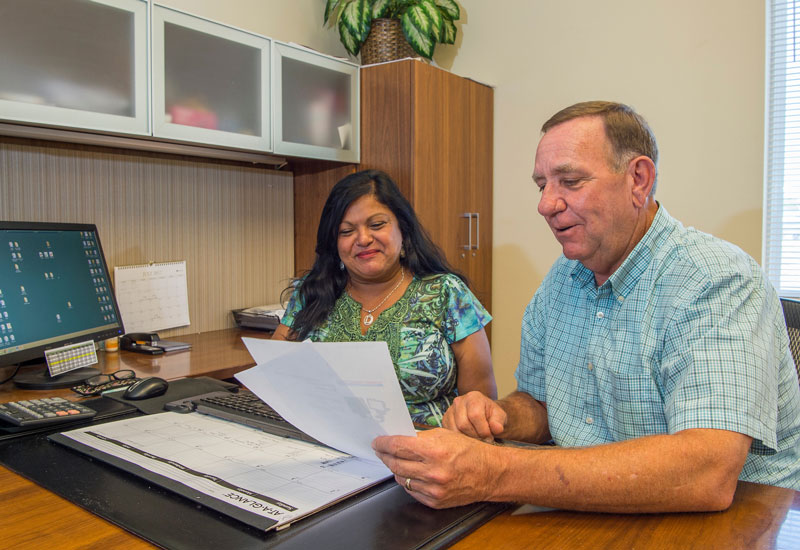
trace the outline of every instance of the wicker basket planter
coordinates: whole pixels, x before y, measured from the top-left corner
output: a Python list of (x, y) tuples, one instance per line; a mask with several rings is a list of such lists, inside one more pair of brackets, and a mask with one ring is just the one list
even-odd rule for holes
[(418, 57), (405, 38), (400, 21), (396, 19), (379, 18), (372, 21), (370, 33), (361, 48), (361, 61), (362, 65), (385, 62), (410, 57)]

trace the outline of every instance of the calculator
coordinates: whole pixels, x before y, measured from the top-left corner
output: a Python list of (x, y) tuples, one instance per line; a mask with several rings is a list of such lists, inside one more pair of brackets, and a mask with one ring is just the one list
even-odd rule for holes
[(4, 403), (0, 403), (0, 419), (15, 426), (28, 427), (35, 427), (93, 418), (97, 414), (95, 410), (81, 404), (69, 401), (60, 397), (35, 399)]

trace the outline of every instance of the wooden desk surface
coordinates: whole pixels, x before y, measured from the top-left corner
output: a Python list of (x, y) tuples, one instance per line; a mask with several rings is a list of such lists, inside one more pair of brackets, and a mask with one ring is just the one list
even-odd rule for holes
[[(633, 515), (599, 514), (555, 511), (516, 515), (509, 511), (492, 520), (453, 546), (457, 550), (500, 548), (507, 550), (535, 548), (539, 550), (620, 549), (697, 549), (744, 550), (793, 549), (800, 547), (800, 492), (740, 481), (732, 508), (720, 513)], [(122, 548), (133, 550), (153, 548), (150, 544), (0, 466), (0, 501), (4, 504), (0, 517), (0, 547), (35, 549)]]
[[(600, 514), (554, 511), (515, 515), (508, 510), (454, 545), (457, 550), (484, 550), (488, 548), (518, 549), (633, 549), (678, 549), (693, 548), (735, 550), (800, 548), (800, 492), (740, 481), (732, 507), (720, 513), (632, 515)], [(0, 548), (52, 549), (95, 548), (99, 549), (114, 548), (138, 549), (153, 548), (150, 544), (0, 466)], [(240, 340), (241, 336), (266, 337), (265, 333), (231, 329), (176, 338), (193, 344), (192, 351), (159, 356), (149, 356), (124, 352), (113, 354), (100, 353), (103, 372), (132, 368), (140, 376), (159, 376), (169, 380), (190, 376), (210, 376), (222, 379), (252, 365), (253, 361)], [(16, 390), (10, 382), (0, 387), (0, 402), (43, 396), (41, 392)], [(55, 394), (78, 397), (68, 389), (56, 390)]]
[[(157, 376), (169, 380), (191, 377), (206, 376), (218, 379), (226, 379), (241, 371), (254, 365), (253, 360), (240, 339), (244, 336), (258, 338), (269, 338), (269, 333), (236, 329), (226, 329), (199, 334), (184, 335), (171, 339), (190, 343), (193, 347), (189, 350), (153, 356), (126, 351), (110, 352), (98, 351), (99, 364), (93, 366), (106, 373), (126, 369), (134, 370), (139, 377)], [(0, 386), (0, 402), (5, 402), (39, 398), (47, 396), (59, 396), (77, 401), (80, 397), (69, 389), (50, 390), (45, 392), (41, 390), (22, 390), (14, 386), (13, 382), (8, 382)], [(10, 376), (13, 369), (0, 369), (0, 380)]]
[(733, 505), (727, 510), (719, 513), (697, 513), (638, 515), (603, 514), (557, 511), (513, 515), (512, 511), (508, 511), (490, 521), (453, 546), (457, 550), (484, 550), (488, 548), (549, 550), (562, 549), (664, 549), (742, 550), (793, 549), (800, 548), (800, 492), (787, 489), (739, 481)]

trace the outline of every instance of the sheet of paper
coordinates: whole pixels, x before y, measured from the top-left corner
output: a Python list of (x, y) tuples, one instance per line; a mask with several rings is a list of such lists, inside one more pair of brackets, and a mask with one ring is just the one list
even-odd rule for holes
[(197, 413), (182, 414), (167, 412), (85, 427), (62, 433), (66, 437), (186, 486), (207, 496), (274, 522), (274, 527), (293, 521), (390, 476), (391, 472), (381, 464), (364, 461), (321, 446), (270, 434), (245, 426)]
[(258, 366), (237, 374), (236, 378), (298, 428), (327, 445), (366, 460), (377, 461), (370, 442), (379, 435), (416, 435), (385, 342), (299, 343), (243, 338), (245, 344)]

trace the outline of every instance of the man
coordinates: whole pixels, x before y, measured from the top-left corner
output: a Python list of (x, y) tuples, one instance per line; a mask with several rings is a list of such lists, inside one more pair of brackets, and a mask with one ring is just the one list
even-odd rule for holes
[[(482, 500), (523, 502), (568, 509), (625, 513), (722, 510), (730, 506), (739, 479), (800, 489), (800, 393), (778, 298), (754, 260), (730, 244), (679, 224), (655, 199), (657, 147), (646, 121), (628, 107), (607, 101), (576, 104), (554, 115), (542, 128), (544, 134), (537, 149), (533, 178), (541, 193), (538, 209), (564, 250), (524, 313), (517, 391), (495, 402), (474, 392), (458, 397), (443, 419), (444, 428), (409, 437), (379, 437), (372, 446), (412, 497), (432, 507), (448, 507)], [(530, 448), (490, 443), (496, 438), (537, 443), (553, 440), (557, 446)]]

